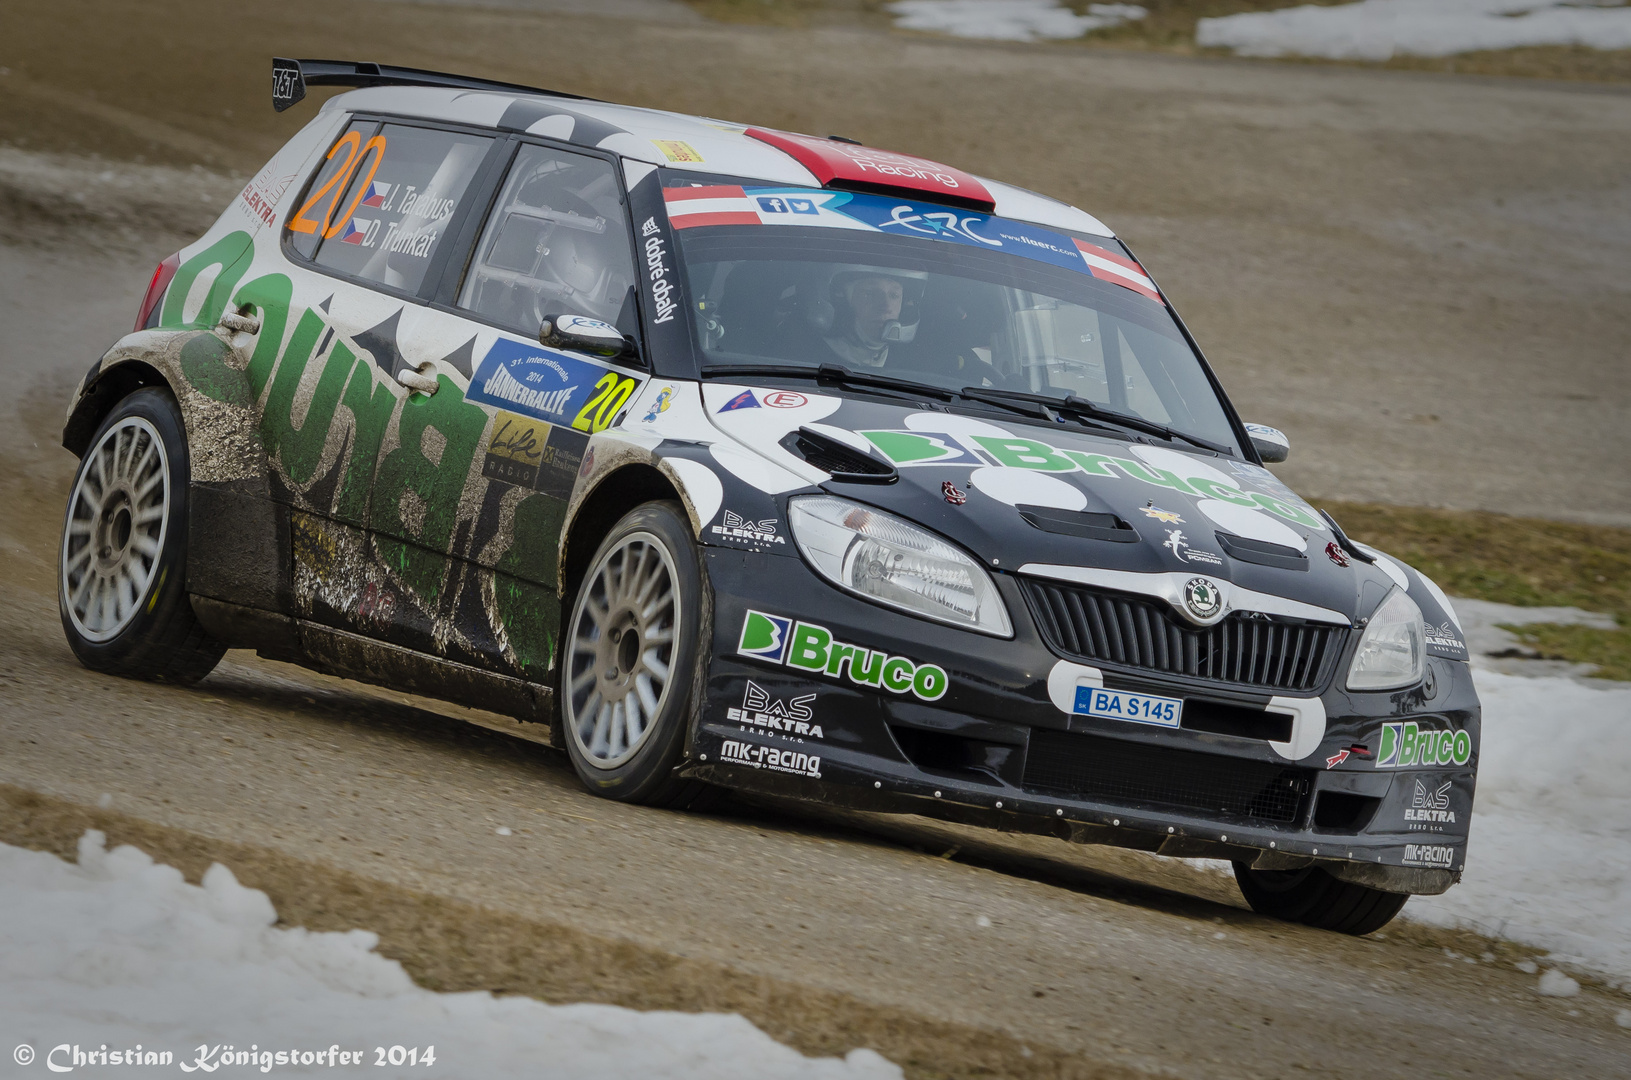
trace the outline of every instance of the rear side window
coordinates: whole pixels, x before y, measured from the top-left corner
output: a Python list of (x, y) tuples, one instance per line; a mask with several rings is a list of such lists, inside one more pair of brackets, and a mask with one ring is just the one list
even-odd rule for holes
[(294, 248), (324, 268), (412, 293), (418, 292), (433, 258), (493, 140), (462, 133), (392, 124), (353, 123), (331, 150), (299, 212), (290, 220)]
[(607, 160), (539, 146), (521, 146), (479, 241), (458, 304), (496, 324), (529, 336), (537, 335), (544, 317), (572, 313), (611, 323), (626, 333), (635, 332), (634, 268), (616, 171)]

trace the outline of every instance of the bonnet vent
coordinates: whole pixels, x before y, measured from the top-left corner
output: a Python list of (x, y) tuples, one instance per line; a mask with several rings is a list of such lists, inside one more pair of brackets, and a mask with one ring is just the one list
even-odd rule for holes
[(1218, 531), (1216, 535), (1220, 545), (1231, 558), (1239, 561), (1292, 570), (1306, 571), (1310, 565), (1307, 556), (1293, 547), (1252, 539)]
[(812, 466), (830, 474), (834, 481), (857, 483), (893, 483), (899, 476), (894, 466), (855, 449), (831, 437), (807, 427), (801, 427), (798, 431), (790, 433), (781, 440), (780, 445)]

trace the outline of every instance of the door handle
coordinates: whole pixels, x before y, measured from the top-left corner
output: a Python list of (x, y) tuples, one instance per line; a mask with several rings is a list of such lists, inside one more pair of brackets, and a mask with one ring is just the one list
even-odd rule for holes
[[(413, 391), (429, 396), (434, 395), (439, 388), (439, 382), (435, 377), (426, 373), (420, 369), (408, 368), (404, 367), (396, 373), (396, 379), (402, 385)], [(428, 363), (421, 367), (431, 367), (432, 365)]]
[[(262, 327), (262, 319), (256, 315), (230, 311), (223, 312), (218, 322), (219, 326), (233, 333), (258, 334)], [(247, 307), (243, 310), (253, 310)]]

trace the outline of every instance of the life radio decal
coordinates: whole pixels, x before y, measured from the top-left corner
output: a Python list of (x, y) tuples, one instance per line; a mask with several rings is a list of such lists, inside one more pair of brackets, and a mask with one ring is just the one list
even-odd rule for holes
[(846, 681), (858, 686), (881, 688), (895, 694), (910, 693), (922, 700), (933, 701), (943, 697), (949, 686), (949, 678), (942, 667), (836, 641), (826, 627), (751, 610), (745, 614), (737, 651), (738, 655)]
[(579, 431), (501, 410), (495, 417), (483, 467), (483, 475), (492, 479), (535, 490), (562, 500), (569, 498), (585, 456), (589, 436)]
[(797, 226), (847, 229), (912, 236), (1018, 255), (1115, 284), (1161, 304), (1165, 303), (1150, 276), (1124, 251), (1105, 246), (1116, 242), (1108, 237), (1096, 244), (1036, 226), (969, 211), (913, 203), (886, 196), (796, 188), (709, 185), (664, 188), (663, 193), (670, 224), (676, 229), (717, 226)]

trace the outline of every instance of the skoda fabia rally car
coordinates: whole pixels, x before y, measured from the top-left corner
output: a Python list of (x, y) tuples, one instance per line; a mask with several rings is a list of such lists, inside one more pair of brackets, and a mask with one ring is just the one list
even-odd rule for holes
[(852, 143), (619, 106), (524, 87), (374, 64), (276, 60), (273, 103), (293, 106), (312, 84), (348, 84), (247, 185), (208, 233), (158, 266), (133, 330), (92, 366), (71, 403), (63, 443), (82, 459), (67, 508), (59, 571), (62, 625), (82, 662), (107, 673), (182, 681), (204, 677), (228, 647), (545, 722), (591, 792), (613, 799), (682, 808), (712, 788), (738, 789), (1230, 862), (1255, 910), (1355, 934), (1381, 927), (1412, 893), (1442, 893), (1462, 872), (1478, 748), (1479, 710), (1455, 613), (1433, 581), (1344, 534), (1263, 468), (1288, 453), (1279, 431), (1243, 423), (1157, 283), (1107, 227), (1079, 209), (935, 162)]

